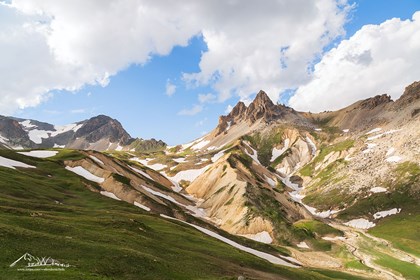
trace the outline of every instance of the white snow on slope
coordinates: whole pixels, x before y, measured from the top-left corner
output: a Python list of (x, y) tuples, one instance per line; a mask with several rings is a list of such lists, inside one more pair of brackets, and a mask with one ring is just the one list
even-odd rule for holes
[(276, 186), (276, 182), (271, 178), (267, 177), (269, 176), (264, 175), (265, 178), (267, 182), (270, 186), (274, 188)]
[(377, 128), (373, 129), (365, 134), (366, 135), (367, 135), (378, 132), (382, 130), (382, 128)]
[(310, 247), (306, 244), (307, 243), (303, 241), (299, 243), (296, 245), (296, 246), (300, 248), (310, 249)]
[(150, 212), (151, 210), (150, 208), (135, 201), (134, 200), (134, 205), (146, 211)]
[(92, 155), (89, 156), (89, 157), (96, 162), (102, 165), (104, 165), (103, 161), (99, 160), (98, 158)]
[(342, 130), (344, 133), (348, 133), (349, 131), (349, 129), (344, 129)]
[(396, 163), (402, 160), (403, 159), (399, 156), (393, 156), (386, 158), (386, 161), (392, 163)]
[(387, 216), (394, 215), (398, 213), (400, 213), (401, 209), (402, 208), (395, 208), (385, 211), (380, 211), (374, 214), (373, 217), (376, 219), (383, 218)]
[(370, 189), (370, 192), (375, 193), (379, 193), (388, 191), (387, 190), (387, 189), (382, 187), (374, 187)]
[(256, 241), (267, 244), (271, 244), (273, 240), (272, 239), (270, 235), (267, 231), (263, 231), (255, 234), (243, 234), (239, 235), (253, 240)]
[(31, 141), (32, 141), (37, 144), (41, 144), (43, 138), (49, 138), (49, 133), (52, 133), (52, 131), (47, 131), (35, 129), (28, 131), (28, 135)]
[(211, 142), (208, 140), (203, 140), (205, 141), (201, 141), (192, 146), (191, 149), (196, 150), (202, 149), (204, 147), (209, 143)]
[(373, 150), (373, 149), (378, 145), (373, 143), (368, 143), (367, 146), (367, 148), (361, 152), (364, 153), (364, 154), (372, 152)]
[(142, 185), (143, 188), (150, 193), (156, 196), (161, 197), (178, 205), (182, 206), (186, 208), (192, 212), (193, 216), (198, 217), (205, 217), (206, 215), (205, 210), (192, 205), (188, 205), (188, 206), (179, 202), (172, 197), (170, 196), (154, 190), (145, 186)]
[(0, 156), (0, 166), (7, 167), (7, 168), (16, 169), (15, 167), (30, 168), (37, 168), (34, 166), (30, 165), (17, 161), (13, 160)]
[(213, 163), (217, 161), (219, 159), (224, 155), (225, 150), (221, 151), (215, 154), (211, 159), (211, 160)]
[(141, 170), (136, 168), (129, 165), (130, 168), (136, 172), (147, 178), (151, 180), (153, 180), (152, 177), (145, 172)]
[(114, 150), (118, 151), (122, 151), (123, 149), (122, 145), (121, 147), (120, 144), (118, 144), (117, 148)]
[(312, 155), (315, 156), (317, 150), (316, 146), (312, 140), (311, 140), (307, 135), (306, 140), (311, 149)]
[(185, 158), (181, 157), (182, 158), (175, 158), (172, 160), (178, 163), (182, 163), (185, 162)]
[(160, 164), (160, 163), (149, 165), (148, 162), (154, 159), (145, 158), (147, 159), (139, 159), (136, 157), (129, 159), (131, 160), (139, 162), (142, 164), (147, 166), (152, 169), (156, 171), (161, 170), (167, 167), (167, 165)]
[(375, 223), (374, 223), (362, 218), (358, 218), (360, 219), (354, 219), (343, 224), (354, 228), (363, 229), (368, 229), (375, 226)]
[(26, 121), (19, 122), (23, 127), (27, 128), (31, 128), (36, 127), (35, 125), (31, 124), (31, 121), (29, 120), (24, 120)]
[(294, 267), (296, 268), (299, 267), (295, 265), (287, 262), (280, 258), (267, 253), (256, 250), (239, 244), (235, 242), (216, 233), (209, 230), (193, 224), (191, 224), (181, 220), (161, 214), (159, 215), (163, 217), (172, 220), (176, 220), (189, 225), (206, 234), (217, 239), (234, 247), (241, 250), (249, 253), (266, 260), (274, 264), (282, 265), (290, 267)]
[(273, 148), (272, 152), (272, 156), (270, 160), (270, 162), (272, 162), (284, 153), (288, 148), (290, 141), (287, 137), (284, 141), (284, 143), (283, 148), (279, 149), (275, 148)]
[(387, 152), (386, 155), (387, 157), (392, 155), (395, 151), (395, 148), (391, 147)]
[(83, 124), (78, 124), (80, 125), (74, 124), (67, 124), (69, 125), (59, 126), (54, 126), (54, 128), (56, 131), (51, 132), (50, 136), (53, 137), (59, 134), (67, 132), (71, 130), (73, 130), (75, 132), (83, 126)]
[(34, 150), (36, 151), (22, 152), (17, 152), (20, 154), (32, 157), (41, 158), (46, 158), (54, 156), (59, 152), (57, 151), (52, 151)]
[(314, 130), (320, 132), (318, 131), (322, 131), (323, 130), (319, 128), (315, 128)]
[(183, 170), (183, 171), (178, 172), (175, 176), (171, 177), (165, 174), (164, 175), (169, 178), (169, 179), (178, 183), (182, 180), (193, 182), (196, 178), (205, 172), (210, 166), (211, 165), (208, 165), (200, 169)]
[(94, 175), (87, 170), (80, 166), (73, 167), (67, 166), (64, 168), (78, 175), (83, 177), (88, 180), (95, 182), (100, 183), (104, 182), (104, 178), (99, 177)]
[(174, 198), (170, 196), (154, 190), (145, 186), (142, 185), (143, 188), (150, 193), (156, 196), (162, 197), (163, 198), (174, 203), (185, 207), (185, 205), (181, 203), (180, 203), (174, 199)]
[(245, 149), (245, 153), (249, 156), (256, 162), (261, 165), (261, 164), (258, 159), (258, 154), (256, 150), (252, 148), (250, 144), (247, 142), (244, 143), (252, 150), (252, 154), (251, 154), (246, 150), (248, 149)]
[(106, 191), (101, 191), (100, 194), (105, 196), (116, 200), (121, 201), (121, 199), (117, 197), (114, 193)]

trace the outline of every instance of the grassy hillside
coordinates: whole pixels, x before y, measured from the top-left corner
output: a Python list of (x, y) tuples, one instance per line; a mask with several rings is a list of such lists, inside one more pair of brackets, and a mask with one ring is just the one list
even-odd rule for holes
[[(0, 250), (0, 278), (7, 279), (221, 279), (236, 279), (240, 275), (256, 279), (358, 279), (344, 273), (325, 271), (313, 271), (306, 269), (292, 269), (273, 265), (263, 260), (238, 250), (205, 235), (186, 225), (170, 221), (151, 215), (136, 207), (127, 203), (113, 200), (88, 190), (86, 185), (99, 189), (98, 186), (64, 169), (62, 163), (63, 159), (78, 158), (82, 156), (74, 151), (63, 151), (55, 157), (45, 160), (26, 157), (10, 151), (0, 150), (0, 155), (36, 166), (36, 169), (13, 169), (0, 167)], [(36, 256), (49, 256), (72, 266), (64, 271), (58, 272), (22, 272), (8, 266), (26, 252)]]

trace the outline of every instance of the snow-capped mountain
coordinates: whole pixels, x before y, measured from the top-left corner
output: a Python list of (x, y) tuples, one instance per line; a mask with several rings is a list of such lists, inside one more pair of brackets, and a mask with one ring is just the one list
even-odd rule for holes
[[(115, 150), (119, 151), (126, 150), (132, 150), (153, 149), (158, 150), (167, 145), (161, 141), (137, 139), (131, 137), (122, 126), (119, 121), (104, 115), (100, 115), (87, 120), (62, 126), (56, 126), (48, 123), (31, 120), (0, 116), (0, 142), (3, 146), (15, 149), (32, 148), (64, 148), (105, 151), (106, 150)], [(133, 143), (133, 147), (129, 146)]]

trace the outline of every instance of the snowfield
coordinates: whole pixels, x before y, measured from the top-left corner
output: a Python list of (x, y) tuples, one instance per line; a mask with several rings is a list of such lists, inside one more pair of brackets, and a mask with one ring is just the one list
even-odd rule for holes
[(367, 229), (371, 228), (375, 226), (375, 223), (374, 223), (362, 218), (358, 218), (360, 219), (354, 219), (348, 222), (347, 222), (343, 224), (354, 228), (363, 229)]
[(238, 249), (249, 253), (266, 260), (274, 264), (282, 265), (290, 267), (295, 267), (295, 268), (299, 267), (295, 265), (285, 261), (282, 259), (273, 255), (253, 249), (239, 244), (214, 232), (196, 225), (171, 217), (161, 214), (159, 215), (163, 217), (172, 220), (176, 220), (189, 225), (206, 234), (217, 239), (234, 247)]
[(7, 167), (7, 168), (16, 169), (15, 167), (30, 168), (37, 168), (34, 166), (30, 165), (17, 161), (2, 157), (1, 155), (0, 158), (0, 166)]
[(395, 208), (385, 211), (380, 211), (374, 214), (373, 216), (376, 220), (377, 219), (383, 218), (388, 216), (393, 215), (400, 213), (401, 209), (402, 208)]
[(211, 142), (208, 140), (203, 140), (205, 141), (201, 141), (195, 144), (191, 147), (191, 149), (196, 150), (202, 149), (204, 147), (209, 143)]
[(78, 175), (83, 177), (88, 180), (99, 183), (103, 183), (105, 179), (94, 175), (87, 170), (80, 166), (73, 167), (67, 166), (64, 168)]
[(101, 191), (100, 194), (105, 196), (116, 200), (120, 201), (122, 200), (118, 198), (114, 193), (106, 191)]
[(22, 152), (17, 152), (20, 154), (32, 157), (39, 158), (46, 158), (54, 156), (59, 152), (57, 151), (50, 151), (34, 150), (36, 151)]

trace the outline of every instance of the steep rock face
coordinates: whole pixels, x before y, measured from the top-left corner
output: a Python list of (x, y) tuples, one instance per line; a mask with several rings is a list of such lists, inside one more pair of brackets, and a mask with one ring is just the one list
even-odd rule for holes
[(15, 120), (10, 118), (0, 116), (0, 134), (4, 139), (5, 144), (8, 145), (13, 146), (32, 147), (34, 146), (32, 142), (30, 140), (27, 133), (25, 132), (21, 126), (18, 121)]
[(78, 130), (74, 136), (76, 138), (84, 138), (91, 143), (95, 143), (104, 138), (108, 138), (111, 143), (119, 142), (122, 145), (128, 145), (132, 139), (130, 135), (126, 132), (120, 123), (116, 120), (104, 115), (99, 115), (88, 120), (84, 123), (82, 127)]
[(420, 81), (417, 81), (406, 87), (404, 92), (402, 96), (395, 102), (397, 107), (398, 105), (399, 107), (407, 105), (415, 101), (420, 99)]
[(243, 102), (238, 102), (237, 104), (227, 116), (221, 116), (219, 119), (219, 123), (216, 129), (216, 136), (224, 132), (226, 132), (227, 128), (231, 126), (240, 122), (248, 122), (250, 125), (260, 120), (267, 123), (287, 117), (287, 115), (294, 115), (296, 112), (292, 109), (288, 107), (281, 105), (275, 105), (264, 91), (261, 90), (257, 95), (251, 104), (247, 108)]
[(141, 139), (137, 139), (133, 141), (130, 145), (129, 150), (134, 150), (138, 152), (152, 152), (159, 151), (163, 150), (166, 146), (166, 143), (161, 140), (157, 140), (153, 138), (149, 140)]
[(388, 103), (393, 101), (389, 95), (384, 94), (382, 95), (376, 95), (376, 96), (365, 100), (361, 102), (360, 107), (360, 108), (365, 109), (373, 109), (380, 105)]

